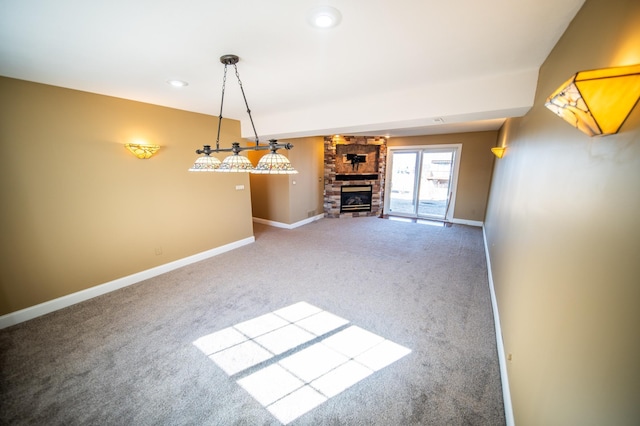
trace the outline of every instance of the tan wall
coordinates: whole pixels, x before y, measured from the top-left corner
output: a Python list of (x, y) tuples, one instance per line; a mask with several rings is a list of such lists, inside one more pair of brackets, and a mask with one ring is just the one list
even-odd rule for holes
[[(295, 147), (289, 151), (281, 150), (279, 152), (286, 155), (299, 173), (292, 175), (251, 175), (253, 217), (288, 224), (292, 224), (323, 213), (323, 137), (310, 137), (303, 138), (278, 141), (282, 143), (292, 143)], [(250, 152), (250, 159), (255, 164), (264, 153), (260, 152)]]
[[(249, 177), (245, 174), (188, 173), (188, 169), (197, 156), (193, 151), (211, 140), (217, 129), (217, 118), (209, 116), (82, 92), (0, 77), (0, 187), (2, 214), (0, 224), (0, 314), (5, 314), (252, 236)], [(155, 156), (147, 160), (137, 159), (124, 148), (124, 144), (140, 139), (163, 146)], [(238, 121), (225, 120), (221, 139), (228, 142), (239, 139), (240, 129)], [(244, 184), (247, 190), (235, 191), (235, 184)]]
[(309, 138), (291, 139), (284, 141), (294, 144), (295, 148), (290, 151), (290, 158), (295, 167), (299, 170), (300, 174), (294, 175), (294, 179), (297, 183), (291, 189), (291, 223), (295, 223), (316, 215), (321, 215), (323, 212), (324, 168), (324, 141), (323, 137), (307, 137)]
[(543, 106), (546, 97), (576, 71), (640, 63), (640, 2), (633, 0), (588, 0), (541, 68), (534, 107), (524, 118), (510, 121), (501, 134), (508, 151), (496, 164), (485, 224), (505, 349), (513, 358), (507, 364), (516, 425), (635, 425), (640, 424), (640, 219), (640, 105), (636, 107), (618, 135), (590, 138), (557, 117)]
[[(253, 217), (286, 224), (291, 223), (290, 218), (290, 188), (294, 179), (289, 175), (270, 175), (252, 174), (250, 178), (252, 191), (251, 192)], [(256, 154), (252, 153), (251, 158)], [(251, 162), (257, 163), (258, 160), (254, 161)]]
[(388, 147), (402, 146), (451, 144), (462, 144), (462, 154), (460, 160), (460, 168), (458, 178), (458, 185), (453, 218), (474, 221), (483, 221), (485, 213), (492, 171), (495, 157), (489, 149), (495, 146), (498, 132), (494, 131), (483, 132), (407, 137), (397, 137), (388, 139)]

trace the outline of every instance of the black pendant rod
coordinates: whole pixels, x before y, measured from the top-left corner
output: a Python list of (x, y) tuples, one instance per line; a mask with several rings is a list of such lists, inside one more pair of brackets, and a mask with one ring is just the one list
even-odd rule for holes
[[(234, 63), (235, 72), (241, 91), (245, 104), (247, 111), (254, 133), (256, 146), (260, 145), (259, 144), (259, 139), (257, 133), (248, 103), (238, 71), (237, 65)], [(226, 69), (226, 64), (225, 67)]]
[[(219, 119), (217, 132), (216, 143), (216, 150), (219, 150), (219, 143), (221, 127), (222, 120), (223, 116), (222, 117), (224, 98), (226, 82), (227, 66), (227, 65), (225, 62), (223, 78), (222, 91), (220, 107)], [(222, 57), (221, 60), (222, 62)]]

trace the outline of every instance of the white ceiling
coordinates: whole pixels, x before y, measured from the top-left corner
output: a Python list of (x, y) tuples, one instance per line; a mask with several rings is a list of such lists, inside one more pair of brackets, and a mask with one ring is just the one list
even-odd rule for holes
[[(523, 115), (532, 106), (539, 68), (585, 0), (581, 0), (209, 0), (0, 0), (0, 75), (218, 116), (223, 69), (218, 57), (225, 54), (239, 55), (238, 69), (260, 139), (336, 134), (400, 136), (497, 129), (506, 117)], [(232, 66), (228, 72), (224, 117), (241, 119), (243, 137), (253, 135)], [(310, 10), (319, 5), (330, 5), (341, 11), (342, 21), (335, 29), (323, 30), (312, 28), (306, 19)], [(176, 89), (165, 82), (169, 79), (184, 79), (190, 86)]]

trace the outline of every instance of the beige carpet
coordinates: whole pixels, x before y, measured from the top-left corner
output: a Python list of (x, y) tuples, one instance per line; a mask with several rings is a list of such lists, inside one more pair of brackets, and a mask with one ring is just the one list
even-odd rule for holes
[[(256, 243), (1, 331), (0, 424), (95, 425), (278, 425), (286, 422), (296, 425), (504, 425), (500, 379), (481, 229), (466, 226), (438, 227), (373, 218), (324, 219), (291, 231), (255, 224)], [(309, 392), (323, 396), (311, 409), (279, 418), (261, 401), (242, 386), (267, 371), (301, 368), (293, 364), (305, 353), (329, 345), (329, 339), (348, 329), (351, 337), (359, 333), (375, 342), (390, 342), (376, 348), (379, 354), (392, 354), (398, 346), (409, 350), (381, 369), (363, 370), (360, 358), (349, 355), (346, 360), (358, 368), (334, 377), (348, 381), (355, 370), (364, 373), (331, 397), (309, 386)], [(297, 336), (307, 336), (304, 342), (287, 347), (239, 372), (226, 367), (221, 355), (213, 356), (193, 342), (211, 335), (210, 341), (200, 340), (215, 346), (222, 330), (237, 331), (254, 319), (301, 302), (312, 313), (321, 311), (346, 321), (310, 336), (299, 330)], [(332, 354), (310, 365), (317, 370)], [(283, 346), (284, 340), (272, 339), (270, 344)], [(273, 380), (274, 386), (286, 383)]]

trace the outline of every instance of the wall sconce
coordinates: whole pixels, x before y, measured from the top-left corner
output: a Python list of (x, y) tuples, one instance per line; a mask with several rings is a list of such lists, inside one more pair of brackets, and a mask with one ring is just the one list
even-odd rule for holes
[(125, 144), (125, 147), (135, 156), (140, 159), (146, 159), (150, 158), (160, 149), (159, 145), (132, 144), (131, 144)]
[(503, 157), (506, 150), (506, 147), (495, 147), (491, 148), (492, 153), (498, 158), (502, 158)]
[(569, 123), (589, 136), (616, 134), (640, 98), (640, 65), (627, 66), (578, 72), (546, 99), (545, 106)]

